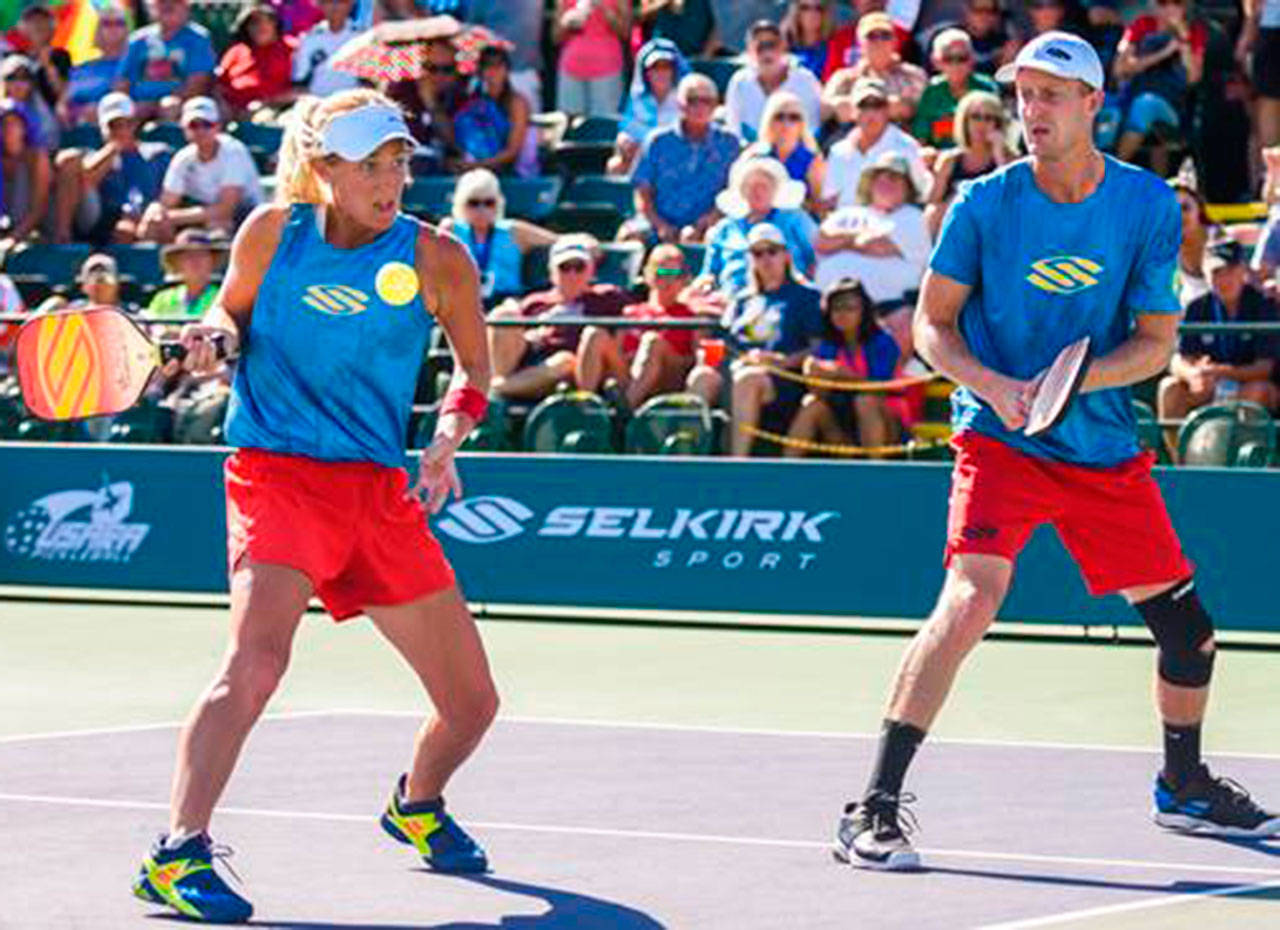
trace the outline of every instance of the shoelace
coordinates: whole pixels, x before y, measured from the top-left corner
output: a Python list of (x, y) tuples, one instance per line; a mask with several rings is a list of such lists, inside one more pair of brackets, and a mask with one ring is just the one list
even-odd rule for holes
[(918, 800), (913, 793), (905, 792), (897, 796), (879, 795), (862, 805), (866, 811), (874, 832), (878, 834), (887, 827), (890, 831), (906, 837), (921, 830), (916, 816), (909, 806)]
[(234, 855), (234, 851), (230, 846), (223, 844), (216, 844), (210, 843), (208, 847), (210, 858), (212, 860), (218, 860), (236, 880), (237, 884), (244, 886), (243, 880), (230, 863), (230, 858)]
[(1249, 792), (1231, 778), (1222, 776), (1209, 776), (1209, 793), (1215, 800), (1220, 798), (1230, 805), (1240, 807), (1256, 807)]

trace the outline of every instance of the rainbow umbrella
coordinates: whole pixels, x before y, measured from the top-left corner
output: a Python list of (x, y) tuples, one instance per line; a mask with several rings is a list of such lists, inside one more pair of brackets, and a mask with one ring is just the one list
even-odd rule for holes
[(466, 25), (453, 40), (457, 53), (458, 70), (463, 74), (471, 74), (475, 72), (480, 54), (486, 47), (496, 47), (511, 51), (514, 47), (514, 43), (500, 36), (484, 26), (474, 25)]
[(429, 42), (457, 37), (463, 25), (451, 16), (442, 15), (403, 21), (381, 23), (345, 43), (330, 60), (334, 69), (373, 82), (391, 82), (418, 78), (421, 74), (421, 46)]

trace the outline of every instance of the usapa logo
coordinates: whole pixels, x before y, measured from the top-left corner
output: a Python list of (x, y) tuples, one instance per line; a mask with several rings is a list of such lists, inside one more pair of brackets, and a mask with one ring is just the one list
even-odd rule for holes
[(52, 493), (36, 500), (15, 514), (4, 528), (4, 548), (14, 556), (36, 560), (86, 562), (129, 562), (151, 530), (150, 524), (126, 522), (132, 510), (133, 484), (125, 481), (111, 483), (105, 476), (99, 490), (69, 490)]

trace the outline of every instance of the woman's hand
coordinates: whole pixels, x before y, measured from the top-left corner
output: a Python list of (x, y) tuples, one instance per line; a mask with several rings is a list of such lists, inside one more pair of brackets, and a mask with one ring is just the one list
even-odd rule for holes
[(443, 436), (436, 436), (429, 447), (423, 451), (420, 460), (417, 480), (408, 493), (422, 500), (428, 512), (434, 516), (443, 508), (451, 492), (457, 500), (462, 497), (462, 486), (454, 460), (457, 448), (453, 441)]
[(208, 374), (220, 368), (227, 359), (237, 355), (239, 346), (238, 334), (230, 329), (199, 324), (193, 324), (184, 327), (178, 339), (186, 353), (182, 361), (182, 367), (195, 374)]

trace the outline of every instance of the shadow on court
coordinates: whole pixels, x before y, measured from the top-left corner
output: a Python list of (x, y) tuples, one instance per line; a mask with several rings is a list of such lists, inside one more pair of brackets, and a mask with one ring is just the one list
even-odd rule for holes
[(974, 878), (991, 881), (1037, 884), (1058, 887), (1141, 892), (1163, 895), (1170, 894), (1209, 895), (1239, 886), (1239, 882), (1206, 882), (1179, 880), (1164, 882), (1135, 882), (1051, 874), (930, 866), (921, 871), (935, 874)]
[(1275, 840), (1243, 838), (1215, 837), (1204, 837), (1204, 839), (1271, 857), (1280, 857), (1280, 843)]

